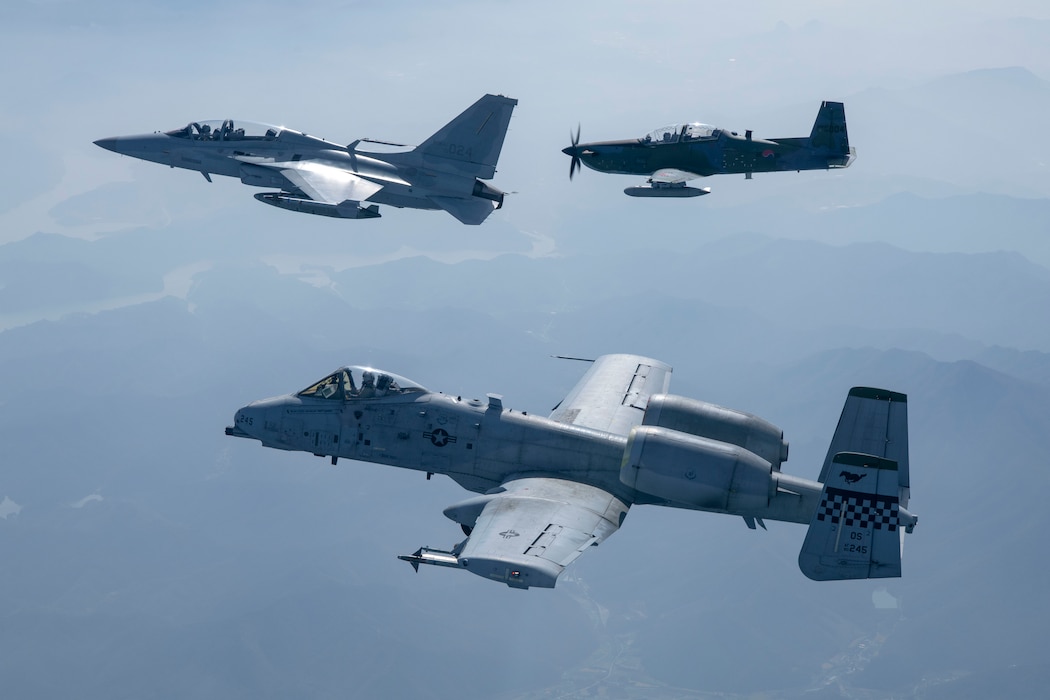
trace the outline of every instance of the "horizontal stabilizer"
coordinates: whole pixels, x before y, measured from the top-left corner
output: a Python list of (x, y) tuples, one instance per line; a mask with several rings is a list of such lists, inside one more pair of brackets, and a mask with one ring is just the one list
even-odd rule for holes
[(872, 455), (846, 452), (837, 454), (831, 460), (829, 473), (799, 556), (799, 567), (808, 578), (815, 580), (832, 580), (896, 577), (901, 576), (901, 531), (914, 525), (915, 518), (901, 508), (898, 463)]
[(462, 223), (469, 225), (480, 225), (497, 207), (495, 202), (485, 199), (475, 197), (471, 198), (466, 198), (442, 196), (432, 196), (428, 198), (435, 204), (450, 214)]

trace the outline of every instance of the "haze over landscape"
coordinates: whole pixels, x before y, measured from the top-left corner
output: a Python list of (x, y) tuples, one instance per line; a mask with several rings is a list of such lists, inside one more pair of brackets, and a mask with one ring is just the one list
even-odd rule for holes
[[(1044, 660), (1050, 578), (1042, 535), (1050, 526), (1042, 451), (1050, 421), (1050, 145), (1050, 7), (1030, 2), (750, 3), (744, 8), (682, 2), (566, 4), (280, 2), (111, 2), (104, 13), (74, 1), (12, 2), (0, 8), (0, 55), (4, 60), (1, 144), (9, 155), (0, 191), (0, 675), (5, 697), (192, 698), (304, 697), (491, 698), (597, 697), (930, 698), (1042, 697), (1050, 679)], [(551, 355), (590, 357), (613, 352), (645, 353), (675, 366), (670, 391), (758, 414), (783, 428), (792, 450), (783, 471), (815, 479), (849, 387), (882, 386), (909, 394), (914, 533), (907, 538), (902, 579), (814, 584), (795, 563), (806, 528), (774, 523), (755, 533), (738, 518), (636, 506), (617, 534), (570, 566), (554, 590), (517, 591), (451, 570), (413, 571), (395, 556), (462, 539), (441, 509), (470, 495), (449, 480), (379, 466), (275, 451), (222, 434), (237, 408), (254, 399), (299, 390), (342, 364), (374, 364), (455, 396), (503, 395), (506, 406), (546, 415), (586, 369)], [(382, 219), (346, 222), (261, 207), (242, 183), (124, 158), (95, 147), (93, 140), (224, 117), (279, 123), (344, 144), (362, 136), (417, 144), (487, 91), (519, 99), (493, 185), (515, 193), (480, 227), (464, 227), (444, 213), (382, 208)], [(695, 200), (634, 200), (621, 192), (642, 179), (581, 171), (570, 184), (564, 147), (578, 122), (586, 141), (640, 136), (664, 124), (697, 120), (768, 137), (807, 135), (821, 100), (843, 101), (857, 160), (848, 170), (707, 178), (712, 194)]]

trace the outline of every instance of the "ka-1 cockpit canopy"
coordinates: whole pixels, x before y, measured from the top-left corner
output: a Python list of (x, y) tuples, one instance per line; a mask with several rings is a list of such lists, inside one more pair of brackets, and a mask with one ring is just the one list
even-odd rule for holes
[(191, 140), (206, 141), (271, 140), (275, 140), (282, 131), (288, 131), (283, 127), (253, 122), (227, 119), (225, 120), (210, 120), (198, 122), (192, 122), (183, 128), (165, 132), (169, 136)]
[(687, 141), (710, 140), (718, 137), (721, 131), (718, 127), (697, 122), (682, 125), (674, 124), (657, 129), (644, 136), (642, 142), (649, 144), (667, 144)]
[(351, 400), (375, 398), (386, 396), (422, 393), (427, 391), (424, 387), (399, 375), (368, 367), (355, 365), (343, 367), (298, 393), (298, 397), (316, 398), (334, 400)]

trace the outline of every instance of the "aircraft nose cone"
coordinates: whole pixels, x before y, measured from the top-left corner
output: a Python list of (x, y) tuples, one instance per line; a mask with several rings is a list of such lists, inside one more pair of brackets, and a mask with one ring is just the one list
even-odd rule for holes
[(574, 156), (578, 155), (579, 148), (575, 146), (572, 146), (562, 149), (563, 153), (570, 156)]
[(118, 138), (116, 137), (108, 137), (110, 138), (105, 138), (94, 141), (94, 144), (109, 151), (118, 152), (117, 146)]
[(252, 438), (263, 425), (265, 411), (260, 409), (255, 402), (238, 410), (235, 415), (234, 425), (226, 427), (226, 435), (230, 436)]

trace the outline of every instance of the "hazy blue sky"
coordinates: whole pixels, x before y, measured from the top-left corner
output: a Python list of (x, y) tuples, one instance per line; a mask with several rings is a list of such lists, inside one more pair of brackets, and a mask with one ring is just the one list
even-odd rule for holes
[[(0, 80), (6, 98), (0, 113), (0, 142), (14, 156), (0, 183), (0, 241), (16, 240), (41, 230), (85, 237), (112, 230), (114, 224), (151, 223), (249, 204), (249, 191), (229, 180), (208, 187), (199, 177), (117, 157), (91, 145), (98, 137), (173, 128), (192, 120), (232, 117), (284, 124), (342, 143), (362, 136), (417, 143), (484, 92), (501, 92), (520, 99), (494, 183), (519, 193), (499, 215), (517, 230), (549, 236), (572, 206), (623, 207), (619, 192), (630, 180), (587, 173), (569, 186), (564, 147), (570, 127), (582, 122), (584, 138), (602, 139), (641, 134), (668, 122), (699, 120), (770, 136), (805, 135), (821, 99), (843, 100), (860, 159), (848, 173), (711, 180), (717, 196), (693, 205), (716, 208), (845, 178), (871, 196), (933, 180), (951, 192), (1011, 190), (1030, 196), (1050, 195), (1050, 176), (1045, 159), (1012, 177), (995, 155), (1029, 141), (1043, 121), (1020, 105), (966, 105), (948, 121), (922, 111), (908, 92), (945, 75), (979, 69), (1022, 66), (1040, 79), (1050, 78), (1050, 53), (1045, 49), (1050, 11), (1042, 2), (892, 2), (719, 3), (665, 2), (656, 7), (631, 2), (573, 3), (427, 3), (307, 2), (108, 3), (104, 12), (84, 2), (9, 2), (0, 12), (1, 59), (12, 67)], [(116, 183), (133, 183), (134, 187), (98, 221), (57, 221), (53, 209), (65, 199)], [(391, 218), (365, 229), (369, 236), (423, 221), (453, 230), (433, 216), (391, 212)], [(914, 108), (914, 114), (861, 110), (858, 100)], [(944, 161), (943, 153), (974, 152), (965, 162), (987, 163), (991, 172)], [(293, 223), (305, 233), (334, 223), (313, 220)], [(1038, 154), (1049, 157), (1045, 145), (1032, 144)], [(432, 242), (409, 244), (436, 251)], [(462, 247), (444, 240), (441, 249)], [(906, 148), (890, 149), (897, 138)]]

